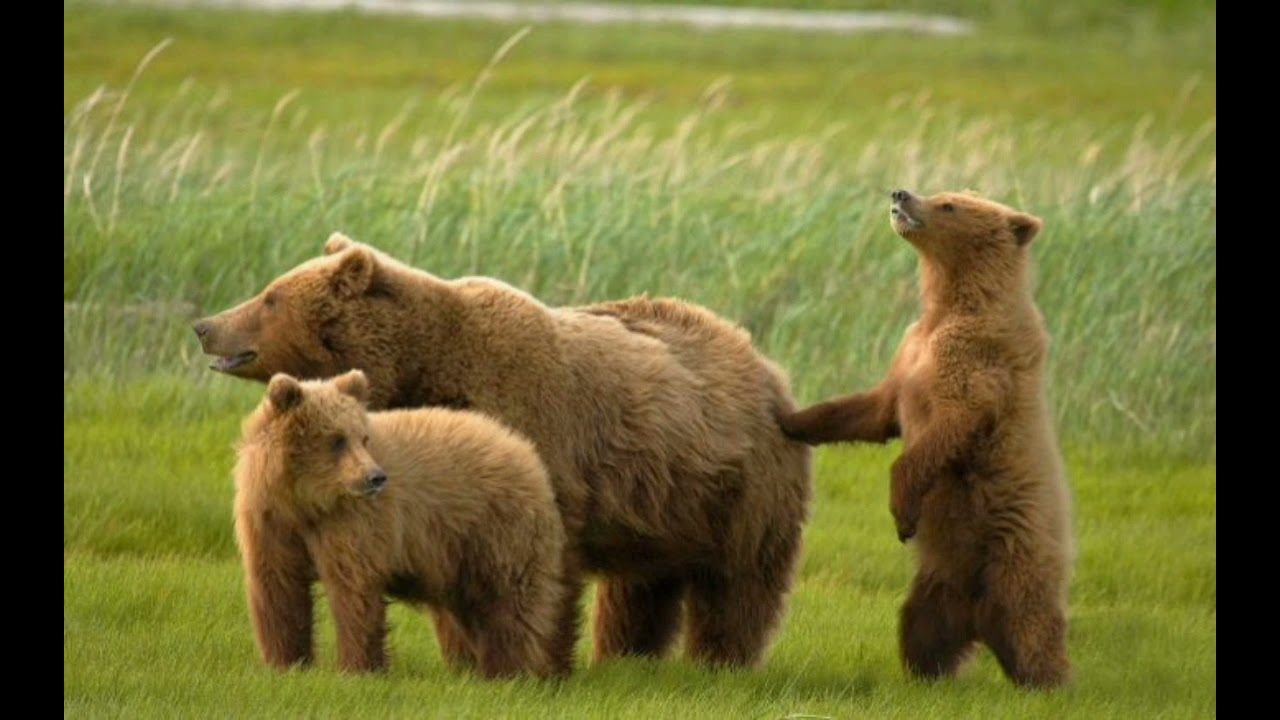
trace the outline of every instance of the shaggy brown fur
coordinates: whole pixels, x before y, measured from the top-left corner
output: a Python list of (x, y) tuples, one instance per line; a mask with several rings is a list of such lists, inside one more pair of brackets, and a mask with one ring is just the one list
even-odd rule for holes
[[(437, 405), (471, 408), (491, 414), (533, 439), (549, 471), (569, 541), (564, 562), (572, 591), (562, 610), (557, 658), (566, 668), (572, 665), (580, 612), (582, 572), (601, 574), (595, 630), (595, 657), (664, 654), (678, 633), (683, 599), (690, 656), (713, 663), (752, 665), (760, 662), (781, 619), (799, 554), (811, 491), (811, 448), (783, 437), (773, 418), (794, 408), (783, 372), (754, 349), (747, 334), (706, 310), (675, 300), (641, 298), (576, 308), (551, 308), (499, 281), (481, 277), (446, 281), (406, 265), (336, 233), (326, 245), (327, 257), (311, 260), (276, 280), (256, 298), (195, 325), (206, 352), (220, 356), (214, 369), (261, 381), (278, 371), (318, 377), (360, 367), (369, 376), (371, 405), (377, 409)], [(447, 618), (441, 624), (445, 653), (456, 652)]]
[(1028, 246), (1041, 229), (1040, 219), (970, 194), (944, 193), (925, 198), (901, 190), (892, 194), (891, 223), (921, 256), (923, 315), (908, 331), (886, 377), (870, 391), (823, 402), (795, 414), (779, 416), (788, 436), (814, 444), (838, 441), (884, 442), (901, 434), (905, 449), (891, 468), (891, 508), (901, 540), (917, 536), (919, 570), (902, 613), (901, 640), (905, 666), (914, 674), (931, 677), (954, 673), (977, 639), (992, 647), (1009, 678), (1020, 684), (1049, 687), (1068, 680), (1066, 597), (1073, 551), (1069, 524), (1070, 500), (1043, 385), (1048, 337), (1030, 290)]
[(245, 569), (251, 613), (264, 660), (279, 668), (311, 661), (312, 581), (318, 578), (326, 587), (336, 626), (339, 664), (346, 671), (372, 671), (386, 667), (384, 594), (435, 609), (438, 617), (448, 616), (458, 631), (448, 639), (462, 647), (484, 677), (502, 677), (525, 673), (548, 677), (560, 669), (552, 656), (565, 589), (560, 566), (565, 537), (546, 472), (531, 444), (484, 414), (435, 408), (366, 413), (361, 402), (369, 385), (360, 370), (330, 380), (302, 382), (282, 373), (272, 378), (266, 398), (244, 424), (236, 475), (235, 521)]

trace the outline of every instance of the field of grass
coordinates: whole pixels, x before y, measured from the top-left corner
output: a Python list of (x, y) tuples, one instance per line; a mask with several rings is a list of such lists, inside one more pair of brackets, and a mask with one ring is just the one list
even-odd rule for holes
[[(519, 26), (364, 17), (172, 10), (66, 3), (64, 17), (64, 715), (188, 716), (707, 717), (1202, 717), (1216, 715), (1216, 25), (1212, 3), (976, 3), (919, 0), (900, 5), (913, 11), (974, 12), (976, 35), (940, 39), (899, 33), (841, 37), (640, 27)], [(716, 674), (678, 660), (588, 666), (564, 684), (484, 683), (442, 669), (428, 623), (399, 607), (393, 613), (393, 671), (385, 678), (350, 678), (333, 673), (331, 626), (322, 624), (320, 669), (281, 677), (260, 667), (253, 645), (230, 523), (232, 442), (263, 388), (208, 373), (188, 321), (246, 298), (279, 273), (314, 255), (335, 228), (442, 276), (492, 274), (559, 305), (648, 293), (693, 299), (743, 324), (789, 372), (802, 403), (870, 385), (881, 374), (916, 306), (913, 254), (887, 227), (887, 191), (900, 186), (923, 192), (970, 187), (1044, 217), (1047, 229), (1035, 245), (1039, 301), (1053, 335), (1051, 390), (1075, 495), (1080, 553), (1072, 595), (1073, 686), (1048, 696), (1014, 691), (985, 651), (961, 678), (933, 686), (907, 682), (896, 664), (896, 614), (911, 575), (911, 553), (897, 543), (887, 509), (887, 472), (897, 447), (820, 450), (815, 508), (792, 610), (765, 669)], [(855, 1), (788, 5), (868, 7)]]

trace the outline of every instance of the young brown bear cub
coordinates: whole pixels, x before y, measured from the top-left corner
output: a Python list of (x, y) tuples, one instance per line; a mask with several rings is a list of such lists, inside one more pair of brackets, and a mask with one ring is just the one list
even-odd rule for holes
[(944, 193), (925, 198), (900, 189), (892, 194), (891, 227), (916, 248), (921, 260), (923, 315), (908, 330), (886, 377), (868, 392), (834, 399), (779, 418), (786, 435), (813, 444), (841, 441), (885, 442), (901, 435), (905, 448), (891, 468), (891, 509), (901, 540), (916, 537), (920, 566), (901, 616), (901, 649), (907, 670), (931, 678), (955, 673), (978, 639), (992, 648), (1007, 675), (1020, 685), (1053, 686), (1068, 680), (1066, 599), (1072, 559), (1069, 496), (1043, 382), (1049, 339), (1031, 293), (1029, 244), (1042, 228), (1040, 219), (970, 194)]
[(564, 592), (561, 561), (565, 537), (544, 466), (530, 443), (490, 418), (473, 412), (429, 409), (367, 413), (363, 404), (369, 386), (363, 372), (355, 370), (329, 380), (301, 382), (283, 373), (272, 377), (265, 400), (245, 421), (236, 470), (235, 526), (246, 574), (249, 603), (260, 649), (267, 663), (281, 668), (312, 660), (312, 582), (318, 578), (325, 586), (335, 619), (339, 665), (346, 671), (373, 671), (386, 667), (384, 594), (450, 614), (483, 677), (501, 677), (524, 673), (546, 676), (558, 671), (551, 653)]

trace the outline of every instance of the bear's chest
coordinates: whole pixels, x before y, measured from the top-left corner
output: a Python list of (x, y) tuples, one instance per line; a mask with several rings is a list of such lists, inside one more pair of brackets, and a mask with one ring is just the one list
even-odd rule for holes
[(901, 429), (904, 441), (909, 442), (913, 433), (929, 421), (932, 408), (931, 399), (936, 381), (936, 363), (932, 355), (928, 338), (915, 338), (910, 347), (905, 347), (899, 371), (899, 397), (897, 407), (898, 422)]

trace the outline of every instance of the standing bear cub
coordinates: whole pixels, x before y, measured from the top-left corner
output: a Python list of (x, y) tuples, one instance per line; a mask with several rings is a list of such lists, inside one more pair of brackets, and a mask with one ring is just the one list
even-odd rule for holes
[(908, 330), (886, 377), (868, 392), (834, 399), (779, 418), (786, 435), (813, 444), (841, 441), (885, 442), (901, 435), (904, 450), (891, 469), (891, 508), (901, 540), (916, 537), (920, 566), (901, 616), (901, 651), (910, 673), (933, 678), (955, 672), (979, 639), (992, 648), (1007, 675), (1019, 685), (1054, 686), (1068, 679), (1066, 602), (1072, 556), (1069, 495), (1044, 387), (1048, 336), (1031, 293), (1029, 245), (1043, 226), (1038, 218), (967, 193), (943, 193), (925, 198), (900, 189), (892, 194), (891, 224), (920, 254), (923, 314)]
[[(785, 438), (775, 416), (795, 408), (784, 373), (756, 349), (745, 331), (703, 308), (677, 300), (642, 297), (578, 307), (552, 307), (500, 281), (486, 278), (443, 279), (408, 265), (337, 233), (325, 245), (326, 256), (309, 260), (273, 281), (256, 297), (193, 326), (205, 352), (215, 356), (214, 370), (265, 383), (274, 372), (324, 378), (356, 367), (367, 373), (371, 409), (435, 406), (467, 408), (493, 416), (532, 440), (548, 471), (567, 538), (563, 567), (569, 588), (559, 618), (556, 660), (565, 672), (573, 665), (585, 573), (603, 578), (596, 597), (594, 645), (596, 659), (630, 655), (660, 656), (672, 647), (683, 622), (686, 652), (695, 660), (717, 665), (748, 666), (760, 664), (783, 617), (799, 557), (811, 492), (811, 447)], [(436, 615), (437, 635), (446, 658), (468, 663), (470, 650), (449, 616)]]
[(312, 582), (318, 578), (326, 588), (335, 621), (339, 665), (346, 671), (376, 671), (386, 666), (384, 595), (432, 607), (451, 616), (483, 677), (557, 673), (553, 655), (557, 619), (564, 594), (561, 561), (565, 537), (545, 470), (531, 444), (495, 421), (473, 412), (430, 409), (367, 413), (363, 405), (369, 384), (357, 369), (327, 381), (301, 382), (283, 373), (271, 378), (266, 398), (245, 421), (236, 470), (235, 527), (245, 569), (250, 608), (260, 650), (268, 663), (282, 668), (312, 659)]

